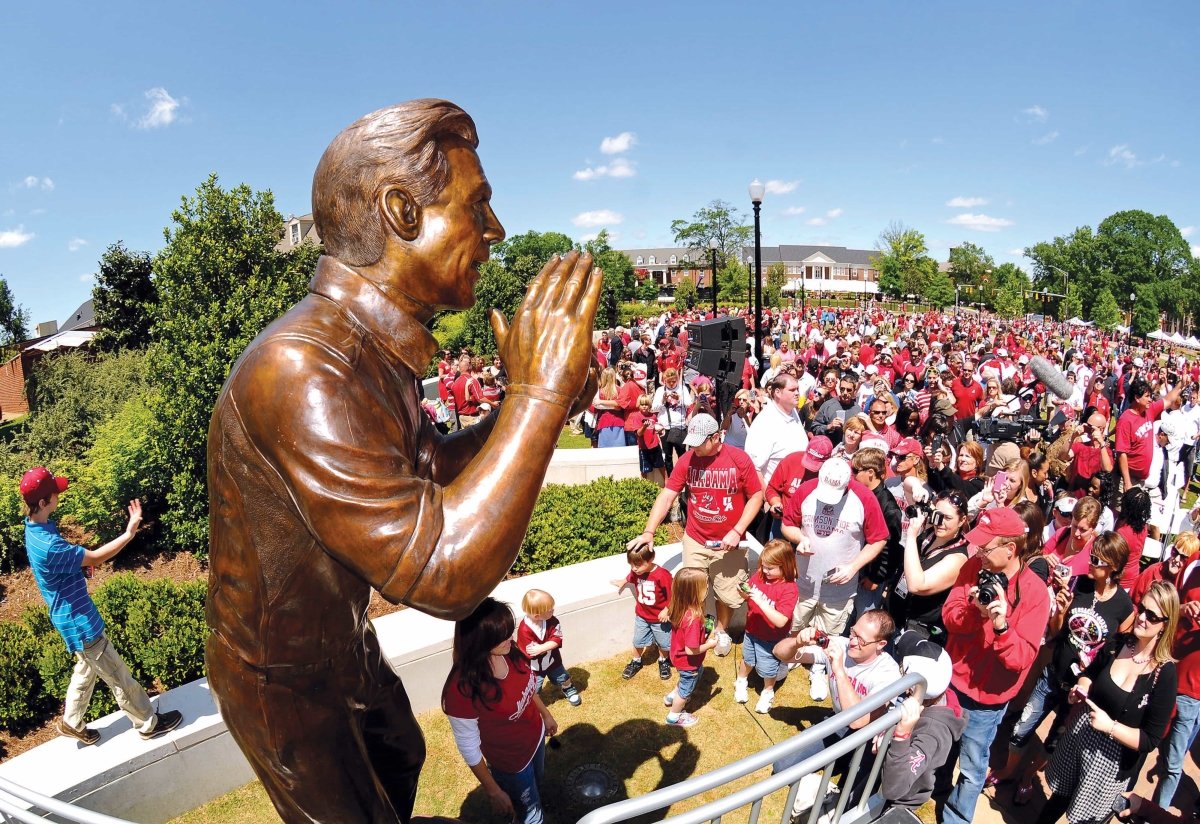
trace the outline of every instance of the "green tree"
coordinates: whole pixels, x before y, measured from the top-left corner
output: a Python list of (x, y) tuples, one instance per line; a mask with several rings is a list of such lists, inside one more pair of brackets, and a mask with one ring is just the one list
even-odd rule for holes
[(1032, 245), (1023, 251), (1032, 262), (1034, 288), (1057, 294), (1067, 294), (1075, 297), (1059, 301), (1059, 320), (1083, 316), (1101, 289), (1107, 289), (1115, 295), (1118, 286), (1112, 272), (1104, 264), (1097, 241), (1090, 227), (1084, 226), (1076, 229), (1070, 234)]
[(213, 173), (172, 214), (172, 225), (163, 230), (166, 243), (153, 262), (159, 297), (151, 356), (151, 371), (160, 388), (154, 407), (157, 482), (166, 490), (167, 505), (162, 517), (170, 538), (182, 547), (199, 549), (207, 545), (208, 507), (206, 480), (207, 429), (212, 407), (233, 363), (253, 338), (268, 324), (304, 296), (320, 249), (315, 244), (302, 244), (285, 254), (274, 250), (284, 226), (269, 191), (255, 192), (244, 184), (224, 191)]
[(1189, 245), (1173, 222), (1164, 215), (1156, 216), (1142, 210), (1127, 210), (1115, 213), (1102, 221), (1097, 230), (1096, 239), (1106, 264), (1116, 275), (1123, 287), (1132, 286), (1139, 295), (1146, 294), (1148, 308), (1152, 302), (1155, 308), (1155, 322), (1150, 331), (1158, 328), (1157, 312), (1162, 311), (1170, 320), (1180, 319), (1189, 312), (1194, 301), (1194, 282), (1195, 264)]
[(1133, 308), (1131, 328), (1132, 334), (1143, 337), (1160, 328), (1160, 308), (1151, 289), (1143, 289), (1137, 295)]
[(948, 274), (937, 269), (926, 281), (923, 297), (926, 301), (940, 309), (954, 302), (955, 298), (955, 291), (954, 286)]
[[(1011, 263), (1004, 263), (992, 270), (990, 274), (986, 274), (985, 300), (991, 304), (997, 313), (1005, 317), (1015, 317), (1025, 313), (1025, 291), (1031, 288), (1031, 283), (1023, 270)], [(988, 294), (990, 290), (990, 301)]]
[(977, 245), (969, 242), (965, 242), (960, 245), (950, 249), (949, 258), (949, 274), (954, 283), (961, 285), (982, 285), (988, 280), (988, 276), (994, 267), (994, 259)]
[(103, 351), (116, 351), (122, 349), (143, 349), (150, 344), (157, 299), (157, 291), (153, 278), (151, 256), (145, 252), (131, 252), (119, 241), (107, 248), (99, 262), (96, 285), (92, 292), (95, 317), (100, 329), (95, 339), (95, 345)]
[(604, 275), (602, 290), (594, 321), (594, 328), (614, 328), (617, 323), (617, 307), (622, 302), (631, 300), (635, 296), (636, 280), (633, 266), (627, 255), (610, 247), (608, 231), (605, 229), (600, 231), (596, 238), (584, 244), (583, 249), (593, 255), (595, 266), (599, 267)]
[(750, 269), (739, 260), (729, 260), (726, 267), (719, 269), (718, 274), (719, 291), (718, 295), (719, 301), (729, 304), (746, 305), (749, 301), (751, 284)]
[(873, 257), (873, 265), (880, 272), (879, 287), (882, 292), (891, 296), (906, 294), (922, 294), (926, 280), (937, 270), (936, 262), (928, 257), (926, 243), (922, 233), (897, 221), (890, 224), (880, 235), (876, 244), (878, 254)]
[(694, 283), (690, 278), (684, 278), (677, 286), (675, 292), (675, 308), (679, 311), (686, 311), (695, 307), (698, 301), (698, 295), (697, 288)]
[(766, 273), (766, 280), (764, 284), (764, 293), (763, 302), (765, 306), (776, 307), (781, 307), (783, 303), (783, 287), (787, 281), (787, 274), (786, 267), (783, 263), (777, 262), (769, 266)]
[(718, 253), (718, 269), (740, 259), (742, 248), (748, 244), (752, 235), (752, 225), (746, 224), (746, 217), (727, 202), (718, 199), (712, 201), (709, 205), (696, 211), (690, 220), (677, 219), (672, 221), (670, 228), (675, 242), (687, 247), (692, 260), (699, 261), (708, 259), (711, 240), (716, 240)]
[(1096, 326), (1105, 331), (1111, 331), (1121, 323), (1122, 315), (1115, 298), (1110, 291), (1104, 289), (1098, 294), (1093, 302), (1092, 309), (1089, 318)]
[(1062, 310), (1060, 320), (1065, 321), (1075, 317), (1082, 317), (1083, 313), (1083, 306), (1078, 287), (1074, 285), (1069, 285), (1067, 290), (1066, 297), (1061, 303)]
[(29, 338), (28, 330), (29, 318), (28, 310), (16, 303), (15, 298), (5, 278), (0, 275), (0, 347), (9, 347)]

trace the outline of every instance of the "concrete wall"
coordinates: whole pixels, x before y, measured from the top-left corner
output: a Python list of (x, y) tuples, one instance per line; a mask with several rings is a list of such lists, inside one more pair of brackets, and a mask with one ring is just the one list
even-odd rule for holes
[[(90, 725), (102, 735), (99, 745), (85, 747), (63, 736), (0, 764), (0, 776), (37, 792), (107, 814), (149, 824), (165, 821), (253, 780), (249, 765), (233, 742), (213, 702), (205, 679), (171, 690), (155, 699), (158, 710), (179, 709), (185, 717), (182, 726), (161, 738), (143, 742), (122, 714), (112, 714)], [(500, 583), (493, 595), (512, 605), (520, 620), (520, 599), (527, 589), (537, 587), (554, 595), (566, 638), (564, 657), (568, 667), (610, 657), (630, 648), (633, 606), (628, 589), (619, 594), (609, 581), (627, 576), (628, 566), (623, 555), (616, 555)], [(404, 681), (416, 714), (440, 707), (440, 691), (450, 668), (453, 624), (409, 608), (380, 618), (375, 624), (385, 655)], [(674, 572), (680, 564), (680, 544), (658, 548), (658, 563)]]

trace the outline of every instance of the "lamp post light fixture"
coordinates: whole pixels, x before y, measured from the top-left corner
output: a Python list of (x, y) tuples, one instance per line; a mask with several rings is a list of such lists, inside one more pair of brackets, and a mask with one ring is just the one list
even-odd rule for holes
[(1127, 325), (1130, 329), (1130, 334), (1132, 334), (1132, 316), (1134, 309), (1134, 305), (1136, 298), (1136, 293), (1131, 292), (1129, 296), (1129, 319)]
[(757, 178), (747, 187), (753, 205), (754, 221), (755, 294), (754, 308), (755, 316), (754, 338), (755, 346), (755, 354), (759, 362), (758, 373), (759, 379), (765, 371), (766, 365), (762, 356), (761, 341), (762, 337), (761, 250), (760, 217), (761, 203), (765, 193), (765, 186)]
[(712, 297), (713, 319), (717, 317), (718, 308), (717, 299), (717, 254), (718, 242), (716, 237), (709, 238), (709, 245), (711, 256), (711, 264), (712, 272), (711, 281)]

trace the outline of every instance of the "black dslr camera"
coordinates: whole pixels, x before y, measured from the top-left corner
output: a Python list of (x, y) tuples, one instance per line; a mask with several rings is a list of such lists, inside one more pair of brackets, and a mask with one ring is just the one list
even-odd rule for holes
[(1007, 591), (1008, 577), (1002, 572), (997, 572), (986, 569), (980, 569), (977, 580), (978, 593), (977, 598), (978, 602), (986, 605), (998, 600), (1000, 593)]

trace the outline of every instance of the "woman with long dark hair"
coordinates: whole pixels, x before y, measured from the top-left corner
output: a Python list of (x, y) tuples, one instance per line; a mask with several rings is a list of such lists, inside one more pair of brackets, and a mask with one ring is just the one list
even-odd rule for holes
[(442, 710), (449, 718), (458, 749), (484, 789), (494, 809), (508, 819), (527, 824), (541, 824), (543, 816), (539, 787), (543, 774), (545, 737), (557, 733), (557, 723), (537, 694), (539, 676), (531, 672), (528, 662), (513, 646), (515, 620), (509, 606), (489, 597), (468, 617), (456, 622), (453, 647), (453, 665), (442, 691)]
[(1120, 513), (1116, 522), (1115, 532), (1123, 537), (1129, 546), (1129, 558), (1121, 579), (1121, 586), (1128, 591), (1132, 588), (1140, 572), (1140, 562), (1148, 532), (1147, 526), (1151, 516), (1151, 499), (1146, 489), (1142, 487), (1134, 487), (1125, 491), (1121, 498)]
[(937, 497), (930, 515), (921, 512), (909, 521), (904, 543), (903, 574), (893, 589), (889, 603), (889, 610), (899, 631), (915, 630), (925, 638), (942, 645), (945, 641), (946, 633), (942, 617), (942, 607), (968, 556), (968, 547), (965, 537), (965, 529), (969, 524), (966, 511), (966, 500), (961, 493), (952, 491)]

